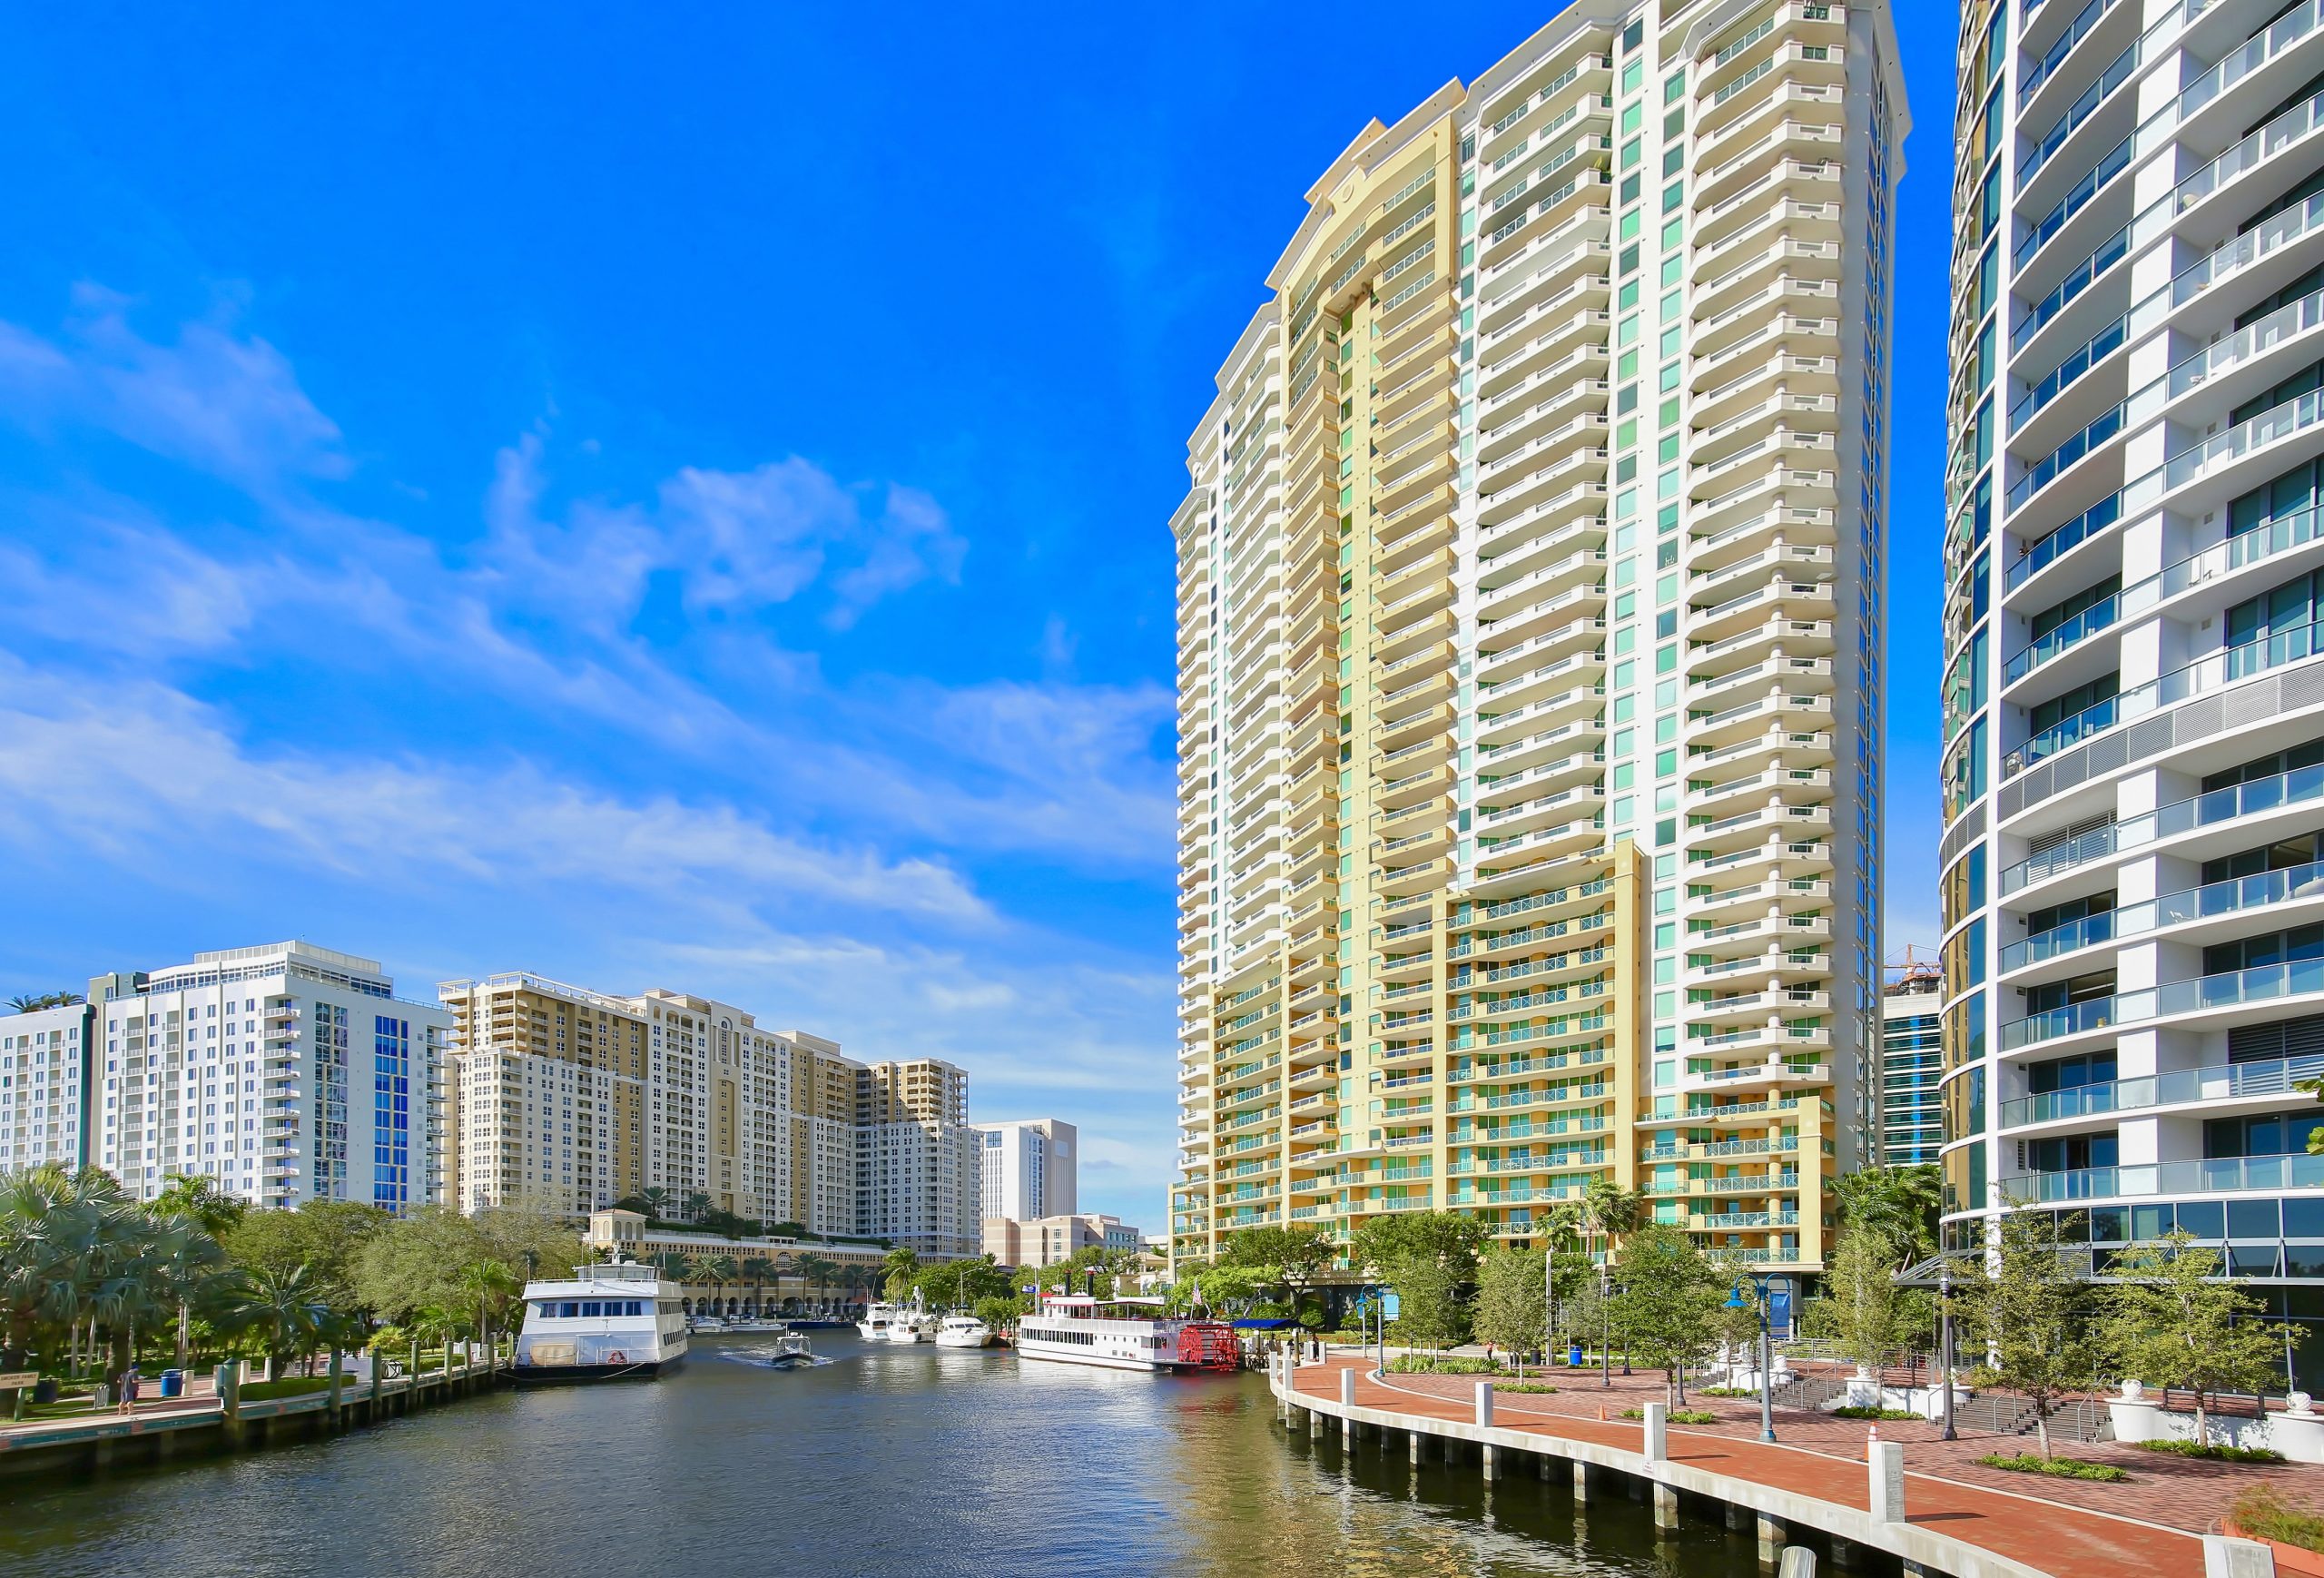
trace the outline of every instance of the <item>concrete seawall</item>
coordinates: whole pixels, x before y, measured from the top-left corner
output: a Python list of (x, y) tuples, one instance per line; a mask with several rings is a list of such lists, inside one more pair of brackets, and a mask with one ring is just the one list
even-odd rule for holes
[[(1702, 1521), (1757, 1530), (1763, 1562), (1773, 1563), (1787, 1543), (1820, 1544), (1836, 1563), (1856, 1564), (1864, 1553), (1883, 1552), (1910, 1572), (1965, 1578), (2073, 1578), (2136, 1572), (2152, 1578), (2194, 1578), (2211, 1573), (2267, 1577), (2274, 1569), (2264, 1546), (2100, 1516), (2022, 1495), (1905, 1475), (1902, 1446), (1886, 1443), (1861, 1465), (1821, 1455), (1668, 1430), (1660, 1404), (1648, 1405), (1642, 1423), (1551, 1422), (1531, 1415), (1521, 1427), (1494, 1422), (1492, 1387), (1480, 1382), (1472, 1404), (1397, 1390), (1392, 1379), (1354, 1365), (1291, 1366), (1271, 1365), (1269, 1385), (1285, 1422), (1311, 1437), (1336, 1435), (1344, 1447), (1372, 1438), (1392, 1452), (1400, 1440), (1416, 1464), (1426, 1455), (1476, 1461), (1485, 1478), (1570, 1479), (1576, 1498), (1622, 1495), (1651, 1501), (1658, 1524), (1674, 1526), (1684, 1508)], [(1702, 1459), (1738, 1468), (1730, 1474), (1699, 1465)], [(1962, 1536), (1970, 1528), (2006, 1550)], [(1603, 1439), (1625, 1435), (1638, 1443), (1633, 1449)]]
[(508, 1381), (508, 1370), (477, 1366), (379, 1382), (342, 1386), (335, 1410), (328, 1390), (296, 1396), (241, 1402), (231, 1419), (219, 1403), (123, 1416), (108, 1413), (36, 1423), (0, 1425), (0, 1479), (37, 1474), (108, 1471), (188, 1456), (222, 1454), (312, 1439), (466, 1397)]

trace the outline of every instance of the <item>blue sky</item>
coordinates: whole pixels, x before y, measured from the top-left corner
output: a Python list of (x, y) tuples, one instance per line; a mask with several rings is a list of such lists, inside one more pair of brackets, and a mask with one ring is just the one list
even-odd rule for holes
[[(703, 8), (680, 15), (526, 7), (406, 9), (394, 19), (228, 5), (176, 14), (94, 5), (15, 16), (0, 80), (0, 994), (292, 934), (383, 959), (409, 996), (453, 976), (524, 968), (621, 992), (661, 984), (710, 992), (872, 1057), (937, 1053), (970, 1068), (975, 1117), (1060, 1116), (1083, 1126), (1083, 1202), (1157, 1228), (1174, 1143), (1170, 513), (1184, 489), (1183, 443), (1315, 177), (1358, 129), (1492, 63), (1557, 7), (1485, 4), (1434, 13), (1418, 47), (1409, 9), (1359, 4), (1335, 14), (1338, 36), (1402, 44), (1320, 51), (1309, 13), (1286, 5), (1123, 8)], [(1954, 10), (1915, 1), (1900, 19), (1915, 132), (1902, 203), (1892, 562), (1891, 942), (1933, 940), (1935, 607)]]

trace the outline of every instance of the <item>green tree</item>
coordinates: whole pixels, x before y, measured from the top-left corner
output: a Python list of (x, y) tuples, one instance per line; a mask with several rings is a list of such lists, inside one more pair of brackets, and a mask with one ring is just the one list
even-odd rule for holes
[(883, 1287), (886, 1299), (893, 1304), (908, 1302), (919, 1277), (920, 1265), (918, 1255), (909, 1248), (898, 1247), (888, 1250), (883, 1261)]
[(1274, 1267), (1289, 1302), (1296, 1307), (1303, 1294), (1314, 1287), (1321, 1271), (1332, 1264), (1339, 1248), (1322, 1228), (1309, 1223), (1293, 1226), (1265, 1226), (1242, 1229), (1229, 1235), (1222, 1248), (1221, 1263), (1226, 1265)]
[(324, 1283), (350, 1287), (356, 1281), (356, 1264), (368, 1240), (396, 1218), (376, 1206), (350, 1201), (313, 1200), (296, 1210), (251, 1209), (224, 1235), (222, 1242), (231, 1261), (241, 1269), (287, 1272), (302, 1265), (311, 1267)]
[(267, 1267), (240, 1273), (239, 1283), (226, 1299), (223, 1312), (231, 1327), (252, 1335), (268, 1358), (270, 1377), (280, 1378), (290, 1362), (310, 1356), (325, 1340), (339, 1318), (334, 1310), (334, 1295), (343, 1298), (310, 1267), (301, 1266), (284, 1273)]
[(1941, 1169), (1935, 1162), (1893, 1167), (1875, 1167), (1839, 1176), (1832, 1184), (1843, 1226), (1877, 1234), (1894, 1246), (1893, 1260), (1919, 1259), (1935, 1253), (1938, 1217), (1942, 1202)]
[(1621, 1286), (1611, 1302), (1614, 1333), (1655, 1367), (1665, 1371), (1678, 1404), (1685, 1402), (1684, 1377), (1687, 1368), (1706, 1360), (1724, 1328), (1720, 1312), (1730, 1285), (1684, 1232), (1671, 1226), (1649, 1225), (1634, 1229), (1623, 1239), (1617, 1273)]
[(81, 994), (66, 991), (59, 991), (38, 994), (19, 994), (8, 1000), (10, 1007), (21, 1013), (30, 1013), (52, 1008), (69, 1006), (80, 1003), (84, 1000)]
[(1610, 1252), (1614, 1241), (1643, 1226), (1647, 1218), (1647, 1204), (1641, 1192), (1624, 1188), (1609, 1177), (1594, 1177), (1585, 1188), (1580, 1205), (1579, 1227), (1597, 1241), (1599, 1249)]
[(1480, 1258), (1472, 1323), (1476, 1337), (1513, 1354), (1539, 1351), (1546, 1340), (1549, 1312), (1548, 1261), (1533, 1252), (1502, 1247), (1490, 1249)]
[(1885, 1354), (1898, 1342), (1899, 1297), (1894, 1280), (1896, 1243), (1877, 1229), (1860, 1227), (1841, 1234), (1827, 1267), (1826, 1285), (1828, 1311), (1842, 1353), (1865, 1372), (1876, 1374)]
[[(2324, 1122), (2310, 1127), (2306, 1141), (2306, 1149), (2310, 1154), (2324, 1154)], [(2324, 1098), (2324, 1078), (2300, 1082), (2297, 1088), (2303, 1091)]]
[(2014, 1208), (2000, 1218), (1985, 1276), (1956, 1290), (1968, 1312), (1972, 1331), (1986, 1344), (1987, 1362), (1980, 1372), (1981, 1383), (2016, 1391), (2034, 1409), (2041, 1455), (2052, 1457), (2049, 1422), (2064, 1398), (2094, 1384), (2097, 1355), (2091, 1335), (2093, 1296), (2054, 1237), (2048, 1216)]
[(2284, 1383), (2289, 1327), (2265, 1322), (2260, 1300), (2225, 1277), (2220, 1252), (2198, 1247), (2184, 1230), (2128, 1250), (2109, 1272), (2115, 1279), (2098, 1333), (2101, 1349), (2120, 1373), (2156, 1387), (2191, 1390), (2196, 1396), (2195, 1442), (2208, 1443), (2208, 1412), (2220, 1392), (2258, 1392)]
[(822, 1303), (825, 1292), (840, 1269), (829, 1257), (811, 1252), (800, 1254), (794, 1263), (796, 1271), (804, 1283), (814, 1290), (815, 1300), (819, 1306)]
[(216, 1180), (205, 1175), (176, 1174), (166, 1179), (153, 1207), (156, 1215), (187, 1217), (212, 1238), (222, 1240), (243, 1220), (249, 1210), (247, 1202), (222, 1188)]
[(1399, 1314), (1393, 1325), (1397, 1340), (1413, 1346), (1438, 1349), (1464, 1341), (1469, 1332), (1469, 1312), (1460, 1297), (1460, 1282), (1446, 1263), (1418, 1253), (1409, 1253), (1395, 1264), (1392, 1282), (1399, 1299)]
[(1486, 1226), (1472, 1215), (1450, 1211), (1405, 1211), (1368, 1216), (1354, 1231), (1353, 1245), (1354, 1262), (1393, 1278), (1391, 1267), (1415, 1259), (1428, 1260), (1448, 1272), (1456, 1285), (1473, 1280), (1478, 1254), (1491, 1235)]

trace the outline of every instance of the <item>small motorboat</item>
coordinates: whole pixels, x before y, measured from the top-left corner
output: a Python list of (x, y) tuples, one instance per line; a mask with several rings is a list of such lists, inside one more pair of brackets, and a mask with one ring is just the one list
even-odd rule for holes
[(899, 1309), (886, 1328), (881, 1338), (888, 1343), (902, 1345), (921, 1344), (929, 1341), (929, 1335), (920, 1317), (914, 1311)]
[(810, 1338), (803, 1333), (783, 1329), (776, 1338), (776, 1351), (765, 1361), (773, 1367), (785, 1369), (814, 1365), (820, 1362), (812, 1353)]
[(990, 1346), (993, 1340), (992, 1328), (972, 1316), (955, 1314), (945, 1317), (938, 1326), (934, 1338), (935, 1345), (943, 1348), (977, 1349)]

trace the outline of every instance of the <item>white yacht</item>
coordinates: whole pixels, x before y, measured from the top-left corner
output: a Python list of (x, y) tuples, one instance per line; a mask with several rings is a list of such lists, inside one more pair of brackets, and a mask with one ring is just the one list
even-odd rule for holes
[(619, 1262), (576, 1267), (571, 1278), (527, 1282), (524, 1291), (525, 1316), (517, 1342), (515, 1378), (520, 1382), (580, 1381), (648, 1376), (681, 1363), (689, 1347), (689, 1335), (680, 1285), (663, 1279), (653, 1266)]
[(860, 1335), (868, 1341), (885, 1341), (889, 1327), (900, 1317), (908, 1317), (909, 1312), (905, 1307), (885, 1302), (875, 1302), (869, 1307), (864, 1317), (856, 1326)]
[(774, 1353), (767, 1362), (774, 1368), (789, 1368), (813, 1365), (818, 1362), (812, 1353), (811, 1340), (806, 1334), (784, 1328), (777, 1337)]
[(972, 1316), (955, 1314), (947, 1317), (939, 1324), (933, 1339), (939, 1347), (974, 1349), (982, 1348), (991, 1344), (994, 1335), (990, 1327)]
[(1021, 1317), (1017, 1327), (1017, 1348), (1021, 1358), (1145, 1371), (1193, 1370), (1231, 1371), (1240, 1367), (1240, 1349), (1233, 1327), (1225, 1322), (1167, 1317), (1159, 1298), (1098, 1300), (1086, 1294), (1047, 1294), (1037, 1313)]
[(890, 1318), (881, 1340), (893, 1344), (907, 1345), (926, 1343), (929, 1337), (924, 1317), (920, 1311), (911, 1308), (898, 1308)]

